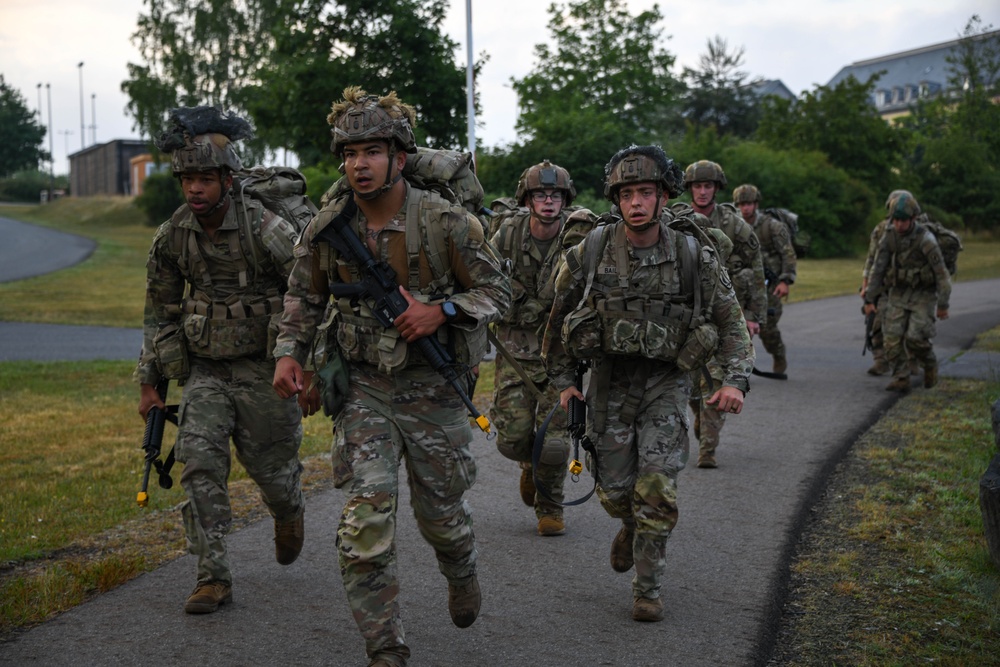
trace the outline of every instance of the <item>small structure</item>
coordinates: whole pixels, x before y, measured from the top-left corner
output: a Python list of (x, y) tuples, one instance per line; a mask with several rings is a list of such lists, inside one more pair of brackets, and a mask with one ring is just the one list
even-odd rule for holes
[(130, 193), (137, 196), (142, 194), (145, 179), (152, 174), (170, 170), (170, 166), (169, 162), (157, 163), (154, 159), (152, 154), (147, 152), (131, 158), (130, 163)]
[(780, 80), (766, 80), (756, 81), (748, 85), (757, 97), (759, 99), (769, 96), (775, 96), (787, 100), (796, 100), (795, 94)]
[(133, 157), (150, 151), (146, 141), (135, 139), (121, 139), (90, 146), (69, 156), (70, 168), (70, 191), (73, 196), (116, 195), (133, 195), (131, 180), (130, 162)]

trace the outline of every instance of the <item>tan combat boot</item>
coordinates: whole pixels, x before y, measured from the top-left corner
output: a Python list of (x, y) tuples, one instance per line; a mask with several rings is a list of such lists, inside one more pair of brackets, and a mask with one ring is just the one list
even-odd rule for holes
[(449, 583), (448, 590), (448, 600), (449, 612), (454, 624), (460, 628), (466, 628), (472, 625), (478, 616), (481, 604), (481, 593), (477, 578), (475, 574), (466, 583), (461, 585)]
[(562, 515), (544, 515), (538, 520), (537, 527), (537, 531), (540, 536), (557, 536), (565, 534), (565, 523)]
[(938, 374), (938, 367), (936, 363), (935, 364), (924, 369), (924, 378), (923, 383), (925, 388), (932, 388), (937, 384)]
[(280, 522), (275, 519), (274, 526), (275, 557), (278, 563), (284, 565), (288, 565), (294, 562), (300, 553), (304, 542), (304, 511), (300, 511), (298, 518), (288, 521)]
[(782, 356), (775, 356), (773, 361), (773, 365), (772, 372), (775, 374), (785, 374), (787, 367), (787, 361), (786, 357)]
[(867, 374), (874, 376), (881, 376), (889, 373), (891, 369), (885, 360), (879, 359), (867, 370)]
[(643, 622), (658, 622), (663, 620), (664, 616), (664, 608), (661, 599), (641, 598), (634, 598), (632, 616), (633, 620)]
[(612, 568), (617, 572), (627, 572), (634, 566), (633, 545), (635, 529), (634, 524), (628, 524), (623, 521), (623, 526), (614, 538), (611, 548), (610, 555), (610, 560)]
[(697, 466), (698, 468), (709, 469), (713, 469), (718, 467), (714, 454), (714, 452), (701, 452), (698, 457)]
[(536, 494), (536, 489), (534, 481), (532, 469), (530, 465), (522, 469), (519, 485), (520, 496), (524, 504), (529, 507), (533, 507)]
[(888, 391), (895, 391), (904, 393), (910, 391), (910, 381), (908, 376), (894, 378), (885, 388)]
[(215, 612), (223, 604), (232, 600), (232, 594), (231, 587), (221, 582), (210, 582), (205, 584), (199, 584), (188, 598), (184, 607), (184, 611), (189, 614), (202, 614)]

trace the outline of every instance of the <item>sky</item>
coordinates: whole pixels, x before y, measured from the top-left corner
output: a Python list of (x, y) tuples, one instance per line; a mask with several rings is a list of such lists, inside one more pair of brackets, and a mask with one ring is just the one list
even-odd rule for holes
[[(709, 40), (721, 35), (731, 48), (745, 48), (743, 69), (751, 78), (780, 79), (796, 95), (828, 82), (841, 68), (854, 62), (944, 42), (960, 37), (969, 18), (977, 13), (985, 24), (1000, 29), (1000, 3), (995, 0), (791, 0), (712, 0), (708, 2), (660, 1), (662, 47), (676, 57), (676, 75), (684, 66), (696, 68)], [(43, 124), (52, 124), (51, 144), (57, 174), (68, 173), (68, 155), (96, 143), (139, 137), (125, 111), (127, 100), (120, 85), (127, 77), (127, 63), (140, 63), (139, 54), (130, 38), (145, 7), (143, 0), (0, 0), (0, 72), (8, 84), (21, 92), (30, 110), (38, 110), (40, 93)], [(491, 56), (477, 82), (482, 108), (475, 135), (479, 146), (495, 146), (516, 140), (517, 99), (510, 86), (511, 77), (522, 78), (535, 67), (534, 45), (550, 40), (548, 0), (471, 0), (474, 58), (485, 52)], [(466, 0), (452, 0), (443, 30), (458, 44), (455, 61), (464, 67), (467, 61)], [(632, 14), (653, 7), (653, 0), (626, 0)], [(338, 82), (330, 91), (331, 103), (350, 82)]]

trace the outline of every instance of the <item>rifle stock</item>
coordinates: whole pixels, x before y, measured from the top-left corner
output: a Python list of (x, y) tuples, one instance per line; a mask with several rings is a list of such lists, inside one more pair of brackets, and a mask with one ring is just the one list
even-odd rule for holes
[[(141, 507), (146, 507), (148, 503), (148, 485), (151, 469), (155, 467), (159, 476), (158, 482), (161, 488), (168, 489), (172, 487), (172, 480), (170, 472), (174, 459), (172, 449), (165, 462), (159, 460), (166, 421), (170, 421), (176, 425), (177, 421), (176, 415), (177, 405), (163, 407), (153, 406), (147, 414), (142, 446), (145, 456), (145, 462), (140, 491), (137, 495), (137, 504)], [(156, 390), (161, 400), (166, 401), (168, 380), (164, 378), (156, 384)]]
[(869, 349), (873, 351), (873, 326), (876, 315), (876, 311), (873, 311), (865, 316), (865, 337), (862, 355), (863, 357)]

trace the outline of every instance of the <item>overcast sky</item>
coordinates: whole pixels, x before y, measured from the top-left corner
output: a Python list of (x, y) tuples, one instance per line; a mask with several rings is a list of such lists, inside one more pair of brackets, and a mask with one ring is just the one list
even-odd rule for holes
[[(744, 69), (751, 76), (782, 80), (795, 95), (828, 82), (842, 67), (856, 61), (949, 41), (960, 36), (969, 17), (977, 13), (985, 24), (1000, 28), (1000, 3), (995, 0), (747, 0), (660, 1), (664, 48), (677, 57), (677, 74), (682, 66), (696, 67), (709, 39), (719, 34), (731, 47), (745, 47)], [(53, 145), (56, 173), (68, 172), (66, 156), (94, 143), (138, 136), (124, 110), (127, 101), (120, 89), (129, 62), (140, 62), (131, 40), (143, 0), (0, 0), (0, 70), (8, 84), (21, 91), (32, 111), (38, 109), (40, 91), (44, 125), (49, 123), (48, 96), (51, 92)], [(491, 146), (513, 141), (517, 107), (509, 79), (523, 77), (534, 67), (533, 46), (549, 39), (547, 0), (473, 0), (473, 46), (477, 59), (484, 50), (491, 56), (477, 84), (483, 106), (476, 133), (479, 145)], [(466, 0), (452, 0), (444, 30), (459, 44), (455, 60), (464, 66), (466, 59)], [(628, 0), (632, 13), (652, 7), (652, 0)], [(331, 84), (331, 103), (350, 81)], [(81, 74), (84, 130), (81, 138)]]

